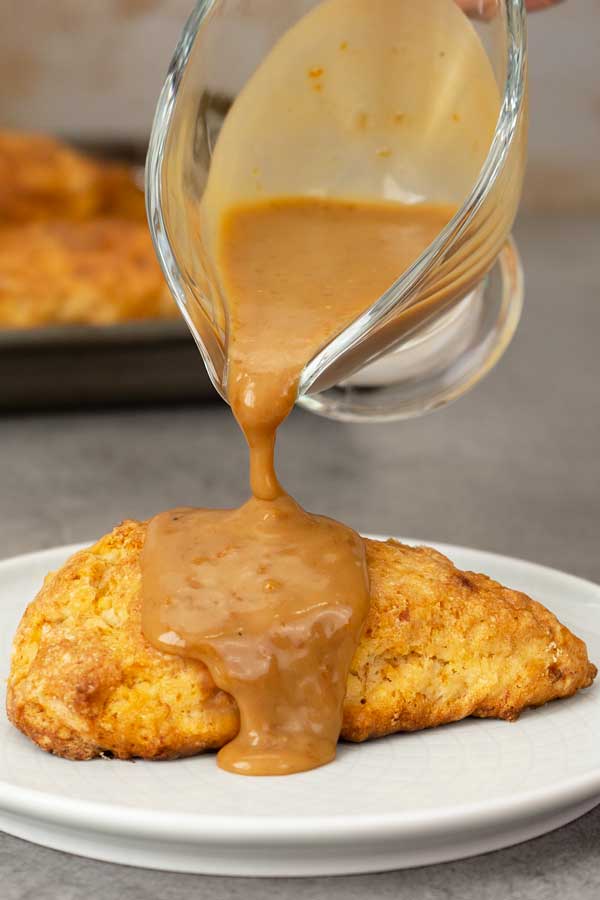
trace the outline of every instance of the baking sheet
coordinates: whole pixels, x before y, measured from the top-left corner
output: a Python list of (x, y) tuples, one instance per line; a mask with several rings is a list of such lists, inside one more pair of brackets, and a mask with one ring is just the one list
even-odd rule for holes
[(198, 351), (184, 321), (151, 320), (100, 326), (54, 326), (41, 328), (0, 330), (0, 410), (82, 407), (102, 404), (121, 405), (173, 401), (216, 399), (218, 395), (211, 384)]
[[(22, 329), (0, 329), (0, 411), (54, 408), (73, 408), (97, 405), (119, 405), (175, 401), (216, 399), (218, 395), (210, 382), (199, 353), (183, 319), (135, 321), (102, 326), (88, 325), (61, 325)], [(142, 143), (82, 141), (75, 135), (67, 135), (67, 143), (90, 155), (131, 165), (142, 189), (146, 146)]]

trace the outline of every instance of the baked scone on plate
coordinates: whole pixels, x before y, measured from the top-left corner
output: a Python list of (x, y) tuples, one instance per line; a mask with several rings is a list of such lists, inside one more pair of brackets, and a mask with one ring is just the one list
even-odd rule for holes
[[(238, 712), (233, 698), (216, 687), (202, 662), (161, 653), (146, 642), (141, 631), (141, 554), (147, 525), (128, 520), (90, 548), (76, 553), (58, 572), (48, 575), (39, 594), (27, 608), (16, 634), (7, 693), (7, 712), (12, 723), (44, 750), (73, 759), (88, 759), (105, 753), (121, 758), (165, 759), (218, 748), (234, 737), (238, 729)], [(539, 603), (482, 575), (457, 570), (445, 556), (430, 548), (366, 540), (372, 606), (348, 678), (342, 737), (354, 741), (435, 726), (470, 716), (515, 719), (524, 708), (568, 696), (590, 685), (596, 674), (584, 644)]]

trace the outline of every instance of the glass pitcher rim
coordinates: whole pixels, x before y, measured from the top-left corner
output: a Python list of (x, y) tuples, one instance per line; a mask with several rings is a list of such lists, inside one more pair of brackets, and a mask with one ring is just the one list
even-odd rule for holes
[[(312, 385), (339, 359), (358, 345), (369, 329), (381, 323), (394, 311), (399, 311), (451, 244), (463, 234), (488, 196), (503, 168), (515, 136), (525, 101), (527, 38), (525, 0), (499, 0), (504, 13), (506, 37), (506, 73), (498, 117), (489, 149), (472, 189), (448, 223), (408, 269), (403, 272), (378, 299), (315, 354), (304, 367), (299, 379), (298, 394), (309, 393)], [(145, 183), (146, 205), (151, 234), (157, 255), (171, 291), (177, 300), (179, 308), (198, 346), (211, 381), (219, 393), (226, 399), (225, 393), (209, 353), (198, 338), (183, 296), (181, 274), (170, 244), (162, 210), (162, 159), (181, 81), (199, 29), (207, 16), (220, 0), (198, 0), (185, 25), (173, 55), (157, 104), (147, 153)]]

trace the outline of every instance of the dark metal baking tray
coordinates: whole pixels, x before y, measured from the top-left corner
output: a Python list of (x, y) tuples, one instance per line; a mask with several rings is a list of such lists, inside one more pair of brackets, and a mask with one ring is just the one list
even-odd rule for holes
[(0, 330), (0, 410), (80, 407), (111, 404), (119, 405), (173, 401), (216, 399), (217, 394), (211, 384), (198, 351), (183, 321), (156, 321), (152, 320), (102, 326), (54, 326), (41, 328)]
[[(134, 404), (173, 401), (216, 399), (218, 395), (211, 384), (198, 351), (183, 320), (146, 320), (100, 326), (85, 325), (51, 326), (27, 329), (0, 329), (0, 410), (17, 410)], [(83, 141), (72, 135), (66, 135), (67, 142), (92, 155), (133, 165), (143, 185), (143, 165), (146, 149), (146, 143)]]

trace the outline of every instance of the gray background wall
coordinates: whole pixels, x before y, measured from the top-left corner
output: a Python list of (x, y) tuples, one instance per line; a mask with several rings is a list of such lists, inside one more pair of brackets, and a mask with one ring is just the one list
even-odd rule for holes
[[(48, 0), (4, 0), (5, 15), (0, 34), (0, 125), (33, 128), (93, 139), (146, 139), (155, 102), (172, 51), (182, 25), (192, 5), (192, 0)], [(523, 205), (536, 209), (600, 209), (600, 0), (568, 0), (554, 9), (531, 17), (529, 30), (531, 98), (530, 162)]]

